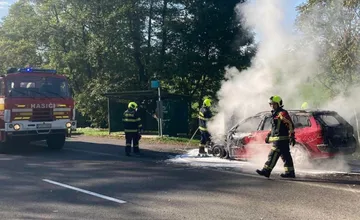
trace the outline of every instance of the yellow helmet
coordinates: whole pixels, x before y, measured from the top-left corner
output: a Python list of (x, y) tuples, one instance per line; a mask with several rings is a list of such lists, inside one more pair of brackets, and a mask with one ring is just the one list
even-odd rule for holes
[(207, 98), (203, 101), (203, 105), (207, 107), (210, 107), (212, 104), (212, 100), (208, 98)]
[(308, 104), (309, 103), (305, 102), (301, 105), (301, 109), (303, 109), (301, 110), (308, 109)]
[(131, 109), (137, 109), (138, 106), (137, 105), (135, 102), (131, 102), (128, 104), (128, 108)]
[(269, 103), (277, 103), (281, 108), (283, 105), (282, 98), (280, 96), (274, 95), (275, 96), (271, 96), (269, 100)]

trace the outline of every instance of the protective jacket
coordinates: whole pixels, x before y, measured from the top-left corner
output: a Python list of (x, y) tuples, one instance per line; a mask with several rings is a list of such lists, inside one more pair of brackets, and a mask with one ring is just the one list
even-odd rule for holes
[(123, 120), (124, 126), (124, 132), (130, 132), (132, 133), (139, 132), (142, 128), (141, 120), (137, 112), (133, 109), (129, 109), (124, 112), (122, 122)]
[(294, 129), (294, 125), (290, 116), (288, 112), (282, 108), (280, 108), (275, 111), (273, 109), (272, 114), (272, 128), (268, 135), (268, 141), (271, 142), (286, 140), (290, 140), (289, 139), (294, 137), (295, 134)]
[(203, 106), (200, 110), (198, 115), (199, 121), (199, 129), (202, 131), (207, 131), (207, 122), (211, 119), (212, 115), (212, 113), (209, 107), (207, 107)]

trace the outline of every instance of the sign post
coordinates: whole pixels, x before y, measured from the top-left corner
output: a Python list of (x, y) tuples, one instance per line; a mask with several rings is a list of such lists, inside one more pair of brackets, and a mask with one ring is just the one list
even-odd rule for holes
[(162, 112), (163, 108), (161, 99), (161, 95), (160, 82), (158, 80), (154, 80), (152, 81), (151, 82), (151, 88), (157, 88), (158, 92), (158, 106), (157, 104), (158, 112), (158, 124), (159, 136), (161, 137), (163, 136), (162, 125)]

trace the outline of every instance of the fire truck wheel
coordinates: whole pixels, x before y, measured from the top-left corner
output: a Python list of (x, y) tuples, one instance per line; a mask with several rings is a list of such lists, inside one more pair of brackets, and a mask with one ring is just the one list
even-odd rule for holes
[(54, 135), (49, 137), (48, 136), (47, 143), (48, 147), (52, 149), (58, 150), (62, 149), (65, 143), (65, 135)]

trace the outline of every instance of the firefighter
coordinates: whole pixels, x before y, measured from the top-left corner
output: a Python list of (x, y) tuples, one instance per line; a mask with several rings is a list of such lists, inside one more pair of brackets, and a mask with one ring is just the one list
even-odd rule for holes
[(126, 156), (130, 156), (131, 150), (131, 144), (133, 144), (133, 153), (136, 155), (140, 155), (139, 144), (139, 140), (141, 139), (141, 135), (140, 132), (142, 129), (141, 119), (140, 118), (137, 111), (137, 104), (134, 102), (130, 102), (128, 105), (128, 109), (124, 112), (123, 117), (124, 128), (126, 143), (125, 152)]
[(266, 143), (273, 143), (272, 147), (267, 160), (262, 170), (256, 170), (257, 173), (262, 176), (269, 177), (273, 168), (274, 168), (280, 156), (284, 163), (285, 174), (283, 172), (280, 176), (284, 178), (295, 178), (295, 172), (292, 157), (290, 153), (290, 143), (293, 147), (295, 144), (295, 138), (294, 125), (287, 111), (283, 107), (283, 103), (281, 97), (277, 96), (273, 96), (269, 98), (269, 103), (272, 108), (272, 121), (271, 119), (272, 126), (271, 130), (268, 134), (265, 140)]
[(200, 109), (198, 117), (199, 119), (199, 129), (201, 133), (201, 138), (199, 146), (199, 156), (205, 156), (206, 154), (205, 150), (205, 146), (210, 143), (210, 135), (207, 129), (207, 123), (210, 119), (212, 117), (212, 113), (210, 109), (212, 103), (211, 99), (207, 98), (205, 99), (204, 99), (202, 108)]

